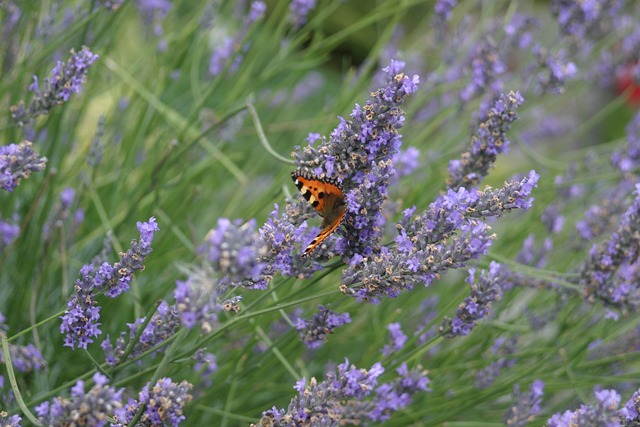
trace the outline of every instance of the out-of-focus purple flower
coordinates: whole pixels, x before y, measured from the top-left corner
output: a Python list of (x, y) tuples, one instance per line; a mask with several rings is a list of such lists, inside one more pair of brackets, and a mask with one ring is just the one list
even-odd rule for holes
[(295, 150), (294, 156), (301, 169), (314, 175), (334, 178), (343, 184), (347, 206), (347, 210), (343, 224), (345, 232), (337, 247), (348, 260), (355, 254), (367, 256), (376, 251), (379, 245), (385, 219), (382, 215), (382, 204), (388, 198), (387, 188), (395, 172), (391, 158), (399, 151), (402, 136), (397, 132), (404, 124), (404, 113), (401, 108), (407, 96), (416, 91), (419, 83), (419, 76), (409, 77), (402, 72), (405, 63), (392, 60), (389, 66), (383, 69), (386, 75), (386, 86), (371, 93), (372, 99), (367, 101), (364, 106), (356, 105), (348, 121), (340, 117), (340, 124), (331, 134), (329, 140), (322, 138), (318, 147), (309, 145)]
[(193, 369), (204, 381), (205, 386), (209, 387), (212, 383), (211, 377), (218, 367), (216, 357), (214, 354), (207, 352), (203, 349), (198, 349), (194, 355), (193, 358), (196, 362), (193, 367)]
[(251, 289), (266, 289), (268, 281), (262, 273), (266, 266), (260, 259), (267, 255), (267, 248), (258, 238), (256, 227), (256, 221), (252, 219), (246, 222), (239, 219), (234, 221), (224, 218), (220, 218), (216, 228), (209, 231), (200, 250), (211, 264), (214, 270), (223, 276), (218, 285), (223, 288), (241, 286)]
[(624, 266), (636, 264), (640, 246), (640, 184), (636, 184), (635, 200), (622, 216), (619, 224), (608, 240), (593, 246), (587, 258), (581, 268), (579, 283), (588, 301), (593, 303), (599, 300), (605, 304), (622, 310), (635, 312), (640, 309), (640, 286), (637, 280), (628, 281), (620, 271), (624, 272)]
[(2, 253), (6, 247), (7, 247), (17, 238), (20, 233), (20, 229), (19, 225), (11, 222), (5, 221), (0, 217), (0, 253)]
[(79, 93), (84, 85), (86, 80), (86, 75), (90, 66), (98, 59), (98, 55), (92, 53), (87, 47), (83, 47), (81, 51), (76, 53), (72, 48), (70, 59), (65, 63), (58, 61), (56, 66), (52, 69), (50, 78), (46, 79), (43, 88), (39, 88), (36, 80), (34, 85), (29, 88), (36, 94), (27, 109), (22, 101), (16, 106), (11, 107), (12, 116), (15, 123), (19, 126), (23, 126), (38, 116), (49, 113), (55, 105), (60, 105), (68, 101), (72, 93)]
[(128, 290), (135, 272), (144, 269), (143, 261), (152, 251), (151, 245), (154, 231), (159, 230), (154, 217), (151, 217), (149, 221), (144, 223), (138, 222), (137, 227), (140, 234), (140, 241), (133, 240), (130, 249), (125, 253), (120, 253), (121, 259), (112, 265), (105, 261), (98, 265), (99, 260), (85, 265), (80, 269), (81, 277), (74, 283), (74, 292), (67, 304), (67, 309), (61, 318), (62, 322), (60, 328), (61, 333), (66, 334), (64, 345), (73, 348), (85, 348), (101, 333), (98, 322), (101, 308), (97, 303), (96, 296), (100, 293), (104, 293), (107, 297), (113, 298)]
[(493, 362), (486, 367), (478, 371), (475, 376), (475, 386), (479, 389), (485, 389), (491, 386), (503, 369), (513, 366), (516, 362), (515, 358), (511, 357), (517, 350), (517, 338), (514, 337), (508, 340), (503, 337), (496, 339), (490, 351), (491, 354), (484, 356), (488, 359), (495, 359), (498, 355), (498, 359)]
[(541, 216), (541, 220), (546, 227), (549, 232), (556, 234), (563, 230), (564, 223), (565, 217), (560, 214), (556, 205), (555, 204), (551, 204), (546, 207)]
[(620, 395), (614, 390), (603, 389), (594, 393), (597, 401), (595, 404), (582, 404), (579, 408), (574, 411), (567, 410), (562, 413), (557, 413), (547, 420), (546, 426), (551, 427), (584, 426), (620, 427), (620, 415), (618, 409), (620, 402)]
[[(14, 368), (20, 372), (27, 373), (40, 370), (46, 365), (41, 353), (32, 343), (25, 346), (9, 344), (9, 351)], [(0, 352), (0, 363), (5, 363), (3, 353)]]
[(191, 401), (192, 397), (190, 393), (193, 386), (185, 380), (179, 383), (172, 382), (171, 378), (162, 378), (150, 389), (148, 384), (141, 390), (138, 396), (138, 400), (130, 398), (127, 405), (115, 411), (121, 425), (127, 425), (133, 418), (140, 407), (144, 405), (144, 410), (136, 425), (149, 426), (167, 426), (176, 427), (186, 418), (183, 412), (185, 405)]
[(60, 426), (77, 425), (80, 419), (84, 425), (100, 427), (107, 425), (107, 418), (122, 409), (122, 397), (123, 389), (118, 390), (113, 387), (107, 385), (108, 381), (107, 377), (97, 372), (93, 376), (94, 385), (91, 389), (85, 392), (85, 386), (84, 381), (79, 381), (71, 389), (71, 398), (56, 397), (51, 401), (44, 402), (35, 408), (39, 421), (48, 426)]
[(536, 90), (540, 93), (552, 93), (556, 95), (564, 93), (564, 87), (566, 82), (575, 78), (578, 72), (577, 66), (572, 62), (564, 59), (564, 53), (552, 54), (547, 51), (547, 49), (537, 44), (533, 50), (534, 55), (538, 63), (539, 69), (536, 75), (536, 81), (537, 85)]
[[(251, 25), (263, 17), (266, 11), (266, 4), (262, 1), (252, 1), (249, 12), (245, 17), (241, 29), (234, 35), (229, 35), (217, 41), (212, 53), (209, 63), (209, 73), (213, 76), (219, 75), (224, 69), (228, 65), (228, 72), (233, 73), (236, 71), (242, 62), (244, 53), (249, 49), (250, 45), (249, 43), (242, 44), (248, 32)], [(234, 60), (229, 66), (228, 63), (233, 56)]]
[(393, 163), (396, 170), (396, 174), (393, 181), (396, 181), (405, 176), (412, 174), (417, 168), (419, 164), (420, 151), (414, 147), (409, 147), (405, 150), (399, 151), (393, 158)]
[(506, 70), (506, 66), (501, 56), (496, 54), (498, 48), (492, 39), (486, 38), (476, 45), (470, 61), (469, 82), (460, 92), (460, 97), (463, 102), (467, 102), (475, 97), (488, 91), (490, 93), (496, 93), (502, 90), (502, 76)]
[(513, 404), (510, 405), (504, 416), (504, 422), (506, 426), (512, 427), (522, 427), (532, 422), (540, 412), (540, 405), (543, 394), (544, 383), (540, 380), (535, 380), (531, 385), (528, 393), (521, 393), (518, 384), (514, 385), (513, 398)]
[(448, 21), (451, 17), (453, 10), (457, 4), (457, 0), (437, 0), (434, 6), (434, 11), (437, 18), (435, 19)]
[(640, 112), (638, 112), (626, 127), (626, 135), (627, 143), (625, 147), (621, 149), (617, 149), (612, 155), (611, 160), (615, 167), (624, 175), (626, 179), (633, 181), (638, 181), (637, 172), (640, 168)]
[(189, 329), (198, 326), (203, 334), (211, 332), (218, 323), (218, 313), (223, 310), (229, 312), (239, 312), (238, 304), (242, 299), (241, 295), (222, 300), (223, 287), (216, 285), (216, 277), (214, 272), (207, 268), (197, 268), (190, 272), (186, 281), (177, 280), (174, 295), (176, 302), (175, 307), (179, 313), (182, 324)]
[(468, 188), (478, 184), (488, 172), (490, 167), (495, 163), (498, 154), (508, 151), (509, 141), (506, 134), (510, 127), (511, 123), (518, 119), (517, 109), (524, 102), (524, 98), (517, 92), (512, 91), (507, 94), (501, 94), (490, 109), (472, 136), (469, 148), (464, 152), (459, 160), (452, 160), (449, 165), (449, 176), (447, 182), (448, 187), (454, 189), (461, 187)]
[(402, 330), (400, 323), (390, 323), (387, 327), (389, 333), (389, 337), (392, 343), (385, 345), (382, 350), (383, 356), (389, 357), (393, 353), (400, 350), (404, 345), (408, 339)]
[(47, 161), (47, 157), (39, 157), (38, 153), (33, 149), (33, 144), (29, 141), (25, 140), (19, 144), (10, 144), (6, 146), (0, 146), (0, 188), (11, 193), (22, 180), (28, 178), (32, 172), (38, 172), (44, 169)]
[(623, 421), (626, 421), (628, 426), (637, 425), (640, 421), (640, 390), (636, 390), (632, 396), (624, 405), (619, 411), (619, 413)]
[(351, 322), (350, 313), (344, 313), (340, 314), (331, 310), (327, 309), (323, 306), (319, 304), (318, 311), (311, 319), (298, 318), (296, 321), (296, 329), (300, 338), (309, 349), (316, 349), (328, 341), (328, 335), (332, 333), (338, 327)]
[(406, 407), (411, 401), (411, 395), (421, 391), (428, 391), (428, 379), (425, 372), (418, 370), (409, 371), (404, 363), (398, 370), (399, 376), (395, 381), (376, 387), (378, 378), (385, 370), (379, 363), (374, 364), (370, 370), (358, 369), (346, 360), (344, 364), (339, 364), (337, 372), (330, 371), (325, 374), (325, 381), (319, 383), (312, 377), (308, 384), (305, 378), (299, 381), (294, 388), (299, 393), (291, 401), (287, 410), (274, 408), (263, 412), (259, 425), (269, 425), (275, 427), (331, 425), (346, 423), (354, 424), (367, 423), (371, 421), (382, 421), (388, 419), (393, 411)]
[(106, 117), (103, 113), (98, 120), (97, 128), (92, 141), (89, 152), (85, 158), (86, 163), (91, 167), (95, 168), (100, 164), (104, 152), (105, 144), (103, 139), (105, 132)]
[(469, 276), (467, 280), (471, 288), (471, 293), (459, 306), (456, 315), (453, 319), (445, 318), (439, 332), (446, 337), (451, 338), (457, 336), (468, 335), (476, 324), (481, 320), (489, 315), (494, 302), (500, 300), (502, 296), (502, 291), (501, 284), (502, 280), (501, 273), (501, 265), (492, 260), (488, 271), (482, 270), (477, 280), (475, 277), (475, 269), (469, 269)]
[[(129, 358), (135, 358), (149, 349), (165, 341), (175, 334), (180, 325), (180, 317), (178, 312), (174, 306), (169, 306), (166, 301), (162, 301), (157, 310), (147, 324), (139, 339), (135, 344), (133, 350), (129, 353)], [(115, 366), (123, 362), (122, 358), (129, 343), (126, 340), (127, 333), (123, 331), (117, 339), (115, 347), (111, 344), (109, 334), (101, 344), (101, 347), (106, 355), (106, 361), (110, 366)], [(140, 326), (144, 323), (145, 317), (137, 319), (134, 323), (128, 323), (129, 331), (129, 339), (133, 340), (138, 331)]]
[(43, 226), (43, 242), (48, 243), (51, 241), (56, 230), (64, 230), (65, 240), (71, 241), (78, 227), (84, 219), (84, 211), (78, 208), (74, 213), (71, 208), (75, 199), (75, 190), (69, 187), (67, 187), (60, 192), (59, 202), (55, 207), (52, 215)]
[(535, 234), (532, 233), (527, 237), (523, 243), (522, 248), (516, 257), (516, 261), (522, 264), (532, 266), (538, 268), (543, 268), (546, 264), (547, 260), (547, 256), (553, 248), (553, 243), (552, 239), (548, 237), (544, 239), (542, 245), (538, 248), (535, 247)]
[(4, 411), (0, 411), (0, 424), (4, 427), (21, 427), (20, 421), (23, 419), (18, 415), (11, 415), (11, 416), (6, 412)]
[(299, 28), (306, 24), (309, 13), (315, 8), (316, 4), (316, 0), (291, 0), (291, 3), (289, 5), (290, 15), (294, 28)]

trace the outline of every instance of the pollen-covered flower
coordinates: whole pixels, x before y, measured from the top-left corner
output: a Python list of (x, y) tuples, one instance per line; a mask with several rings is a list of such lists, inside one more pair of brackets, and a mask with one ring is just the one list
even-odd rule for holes
[(377, 386), (378, 377), (385, 371), (379, 363), (374, 364), (370, 370), (360, 369), (346, 361), (338, 366), (337, 372), (330, 371), (325, 374), (325, 381), (319, 382), (313, 377), (308, 381), (304, 378), (298, 382), (294, 388), (299, 393), (291, 401), (287, 410), (274, 408), (263, 412), (259, 425), (269, 425), (275, 427), (283, 427), (327, 425), (356, 425), (373, 421), (387, 420), (393, 411), (406, 407), (411, 401), (411, 395), (421, 391), (428, 391), (428, 379), (425, 372), (418, 370), (409, 371), (404, 363), (397, 371), (399, 375), (395, 381)]
[(128, 425), (140, 407), (144, 405), (144, 410), (136, 426), (146, 427), (159, 426), (168, 426), (177, 427), (181, 421), (185, 420), (184, 409), (185, 405), (191, 401), (192, 397), (190, 393), (193, 387), (189, 382), (183, 381), (179, 383), (174, 382), (169, 378), (161, 378), (150, 389), (150, 383), (143, 387), (138, 396), (138, 400), (130, 398), (126, 406), (116, 411), (120, 425)]
[(42, 90), (36, 75), (30, 89), (35, 95), (27, 109), (22, 101), (16, 106), (11, 107), (12, 116), (15, 123), (19, 126), (23, 126), (38, 116), (49, 113), (54, 106), (63, 104), (69, 100), (71, 94), (80, 92), (84, 85), (89, 67), (98, 59), (98, 55), (92, 53), (86, 46), (78, 52), (72, 49), (70, 57), (66, 63), (59, 61), (51, 72), (51, 76), (45, 80)]
[(488, 173), (490, 167), (495, 163), (498, 154), (508, 151), (509, 141), (506, 134), (513, 122), (518, 119), (517, 109), (525, 100), (519, 93), (511, 91), (507, 94), (502, 94), (494, 103), (471, 137), (470, 146), (462, 155), (460, 159), (450, 161), (449, 168), (449, 176), (447, 183), (449, 188), (456, 189), (461, 186), (468, 188), (478, 184)]
[(71, 389), (71, 398), (56, 397), (51, 401), (44, 402), (35, 408), (39, 421), (45, 425), (58, 427), (74, 425), (81, 425), (101, 427), (107, 425), (107, 417), (111, 417), (115, 413), (122, 408), (122, 389), (118, 390), (108, 385), (108, 378), (99, 373), (94, 373), (93, 378), (94, 386), (85, 392), (85, 382), (80, 380)]
[(332, 333), (338, 327), (351, 322), (350, 313), (344, 313), (340, 314), (334, 311), (327, 309), (323, 306), (319, 304), (318, 311), (311, 319), (306, 319), (299, 317), (296, 322), (296, 327), (299, 337), (309, 349), (314, 349), (318, 348), (328, 340), (328, 335)]
[(582, 404), (579, 408), (574, 411), (568, 410), (562, 413), (557, 413), (547, 420), (547, 427), (584, 426), (592, 426), (617, 427), (621, 425), (619, 416), (618, 406), (620, 403), (620, 395), (614, 390), (604, 389), (599, 391), (594, 392), (597, 402), (593, 404)]
[(6, 146), (0, 146), (0, 188), (9, 192), (12, 192), (22, 179), (26, 179), (30, 176), (32, 172), (38, 172), (44, 170), (47, 161), (47, 157), (39, 157), (38, 153), (34, 150), (31, 142), (26, 140), (18, 144), (10, 144)]
[(144, 269), (143, 261), (152, 251), (151, 245), (154, 233), (159, 227), (152, 216), (148, 222), (138, 222), (137, 226), (141, 239), (132, 241), (132, 247), (125, 253), (120, 253), (121, 259), (112, 265), (105, 261), (96, 259), (89, 264), (84, 265), (80, 270), (81, 276), (74, 284), (74, 292), (67, 304), (67, 309), (61, 318), (62, 322), (60, 328), (61, 333), (66, 334), (64, 345), (73, 348), (77, 347), (86, 349), (89, 343), (101, 333), (99, 326), (100, 312), (101, 308), (96, 299), (97, 294), (103, 293), (107, 296), (113, 298), (128, 290), (135, 272)]

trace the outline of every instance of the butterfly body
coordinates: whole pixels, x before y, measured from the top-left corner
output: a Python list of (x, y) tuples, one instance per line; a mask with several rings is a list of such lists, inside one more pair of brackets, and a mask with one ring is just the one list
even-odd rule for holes
[(346, 211), (346, 199), (339, 183), (334, 179), (323, 177), (318, 177), (300, 170), (292, 171), (291, 176), (296, 186), (302, 195), (323, 219), (322, 224), (322, 229), (318, 235), (314, 238), (304, 251), (303, 256), (309, 255), (313, 250), (316, 247), (338, 228), (344, 218)]

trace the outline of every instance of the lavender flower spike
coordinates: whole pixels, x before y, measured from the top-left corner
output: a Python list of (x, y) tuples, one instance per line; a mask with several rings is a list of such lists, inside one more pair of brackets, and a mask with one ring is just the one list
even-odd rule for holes
[(501, 298), (502, 294), (502, 290), (500, 284), (502, 280), (500, 268), (500, 264), (492, 261), (488, 272), (483, 269), (476, 283), (475, 276), (475, 269), (469, 269), (469, 276), (467, 280), (471, 288), (471, 293), (458, 308), (457, 313), (454, 319), (445, 318), (440, 330), (441, 334), (448, 338), (464, 335), (468, 335), (474, 326), (482, 319), (490, 313), (493, 303)]
[(633, 203), (622, 216), (618, 227), (608, 240), (593, 246), (580, 271), (580, 285), (589, 302), (599, 300), (607, 305), (626, 311), (637, 312), (640, 308), (640, 286), (637, 280), (629, 280), (625, 273), (629, 266), (636, 263), (640, 248), (640, 184), (636, 184), (635, 199)]
[(509, 143), (506, 135), (511, 123), (518, 119), (517, 109), (525, 100), (519, 93), (511, 91), (507, 94), (501, 94), (489, 110), (483, 122), (481, 122), (471, 139), (469, 148), (464, 152), (459, 160), (451, 161), (449, 165), (449, 176), (446, 185), (453, 190), (461, 187), (469, 188), (478, 184), (488, 173), (489, 169), (496, 160), (498, 154), (507, 152)]
[(544, 383), (540, 380), (536, 380), (531, 385), (528, 393), (522, 393), (517, 385), (514, 386), (513, 398), (514, 402), (505, 413), (504, 420), (505, 425), (511, 427), (523, 427), (534, 421), (536, 416), (541, 412), (540, 404), (543, 394)]
[(620, 412), (617, 407), (620, 403), (620, 395), (614, 390), (603, 389), (594, 393), (597, 401), (596, 404), (581, 405), (577, 410), (573, 411), (567, 410), (562, 414), (558, 413), (554, 414), (547, 422), (547, 427), (584, 426), (592, 426), (617, 427), (621, 426), (620, 421)]
[(79, 93), (86, 81), (86, 75), (90, 66), (98, 59), (98, 55), (92, 53), (87, 47), (83, 47), (81, 51), (76, 53), (72, 48), (70, 59), (65, 63), (58, 61), (57, 65), (52, 69), (50, 78), (46, 79), (42, 92), (40, 89), (37, 77), (34, 76), (34, 81), (30, 88), (36, 95), (27, 109), (22, 101), (16, 106), (11, 107), (12, 116), (15, 123), (19, 126), (23, 126), (38, 116), (48, 114), (54, 106), (63, 104), (68, 101), (72, 93)]
[(141, 239), (132, 241), (132, 247), (125, 253), (120, 253), (121, 259), (112, 265), (105, 261), (96, 259), (92, 263), (84, 265), (80, 270), (81, 276), (74, 284), (74, 292), (67, 304), (67, 309), (61, 318), (62, 322), (60, 328), (61, 333), (66, 334), (64, 345), (73, 348), (77, 347), (86, 349), (89, 343), (93, 342), (93, 338), (98, 336), (101, 332), (99, 328), (100, 308), (95, 297), (101, 293), (113, 298), (128, 290), (135, 272), (144, 269), (143, 261), (152, 251), (151, 245), (154, 233), (159, 228), (153, 216), (148, 222), (138, 222), (137, 226)]
[(22, 180), (28, 178), (32, 172), (38, 172), (44, 169), (47, 161), (47, 157), (41, 157), (34, 151), (32, 143), (26, 140), (18, 144), (10, 144), (6, 146), (0, 146), (0, 188), (11, 193)]
[(334, 329), (352, 321), (348, 313), (341, 314), (327, 309), (321, 305), (318, 308), (319, 312), (314, 314), (311, 319), (298, 318), (296, 322), (296, 327), (299, 337), (309, 349), (315, 349), (319, 347), (328, 340), (328, 334), (333, 333)]

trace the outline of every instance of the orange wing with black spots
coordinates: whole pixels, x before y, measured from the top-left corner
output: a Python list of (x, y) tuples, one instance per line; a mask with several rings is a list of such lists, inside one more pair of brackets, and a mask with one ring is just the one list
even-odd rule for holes
[(314, 208), (323, 219), (321, 231), (312, 241), (304, 251), (303, 256), (309, 255), (313, 250), (316, 247), (338, 228), (344, 218), (346, 211), (346, 202), (344, 194), (338, 182), (332, 178), (319, 177), (306, 173), (300, 170), (295, 170), (291, 175), (294, 182), (300, 192), (303, 196)]

